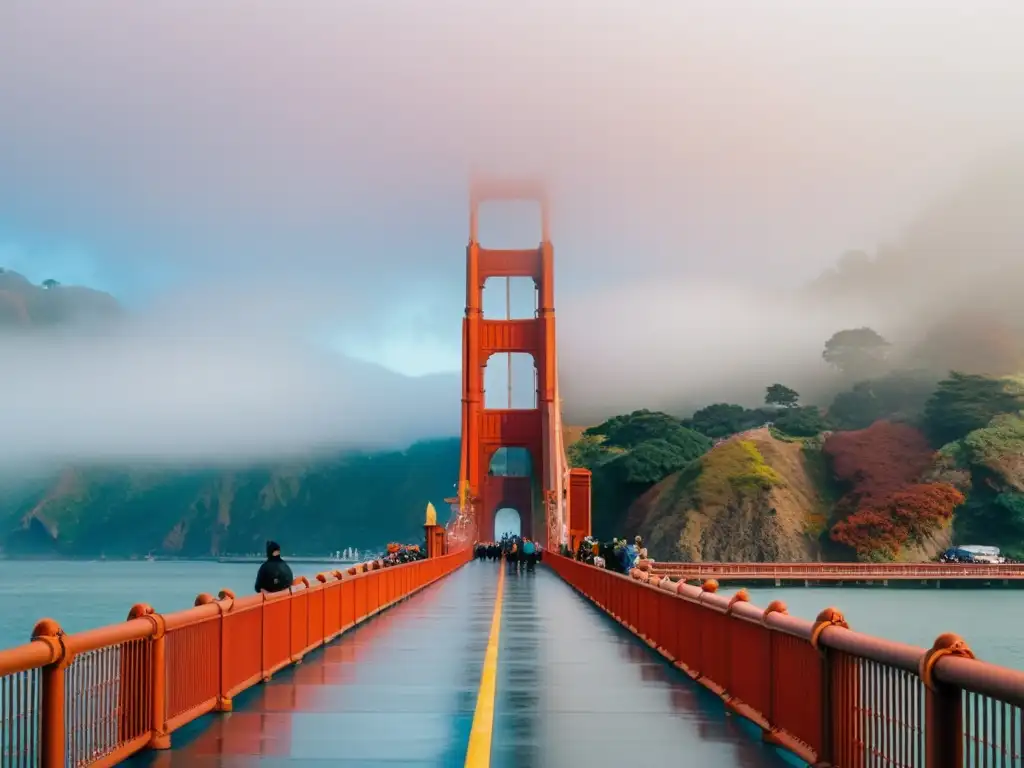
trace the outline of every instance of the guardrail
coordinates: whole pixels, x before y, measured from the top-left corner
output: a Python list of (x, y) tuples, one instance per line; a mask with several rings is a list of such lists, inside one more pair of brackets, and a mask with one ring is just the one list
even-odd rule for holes
[(729, 597), (716, 594), (718, 585), (713, 579), (698, 587), (640, 571), (625, 576), (553, 554), (544, 561), (569, 584), (724, 701), (727, 707), (761, 727), (765, 740), (788, 750), (812, 765), (863, 768), (883, 765), (910, 768), (1005, 768), (1022, 765), (1024, 673), (976, 660), (966, 643), (954, 634), (941, 635), (930, 650), (885, 640), (852, 631), (838, 609), (826, 608), (813, 622), (788, 615), (785, 604), (776, 600), (763, 609), (751, 605), (745, 589)]
[(654, 562), (651, 566), (652, 572), (685, 579), (764, 579), (855, 580), (912, 579), (916, 580), (949, 579), (1024, 580), (1024, 564), (889, 563), (885, 564), (863, 563), (728, 563), (706, 562)]
[(353, 627), (468, 563), (471, 553), (467, 550), (443, 556), (386, 568), (379, 562), (318, 575), (313, 583), (301, 576), (287, 592), (237, 597), (226, 589), (217, 596), (199, 594), (192, 609), (161, 615), (143, 603), (132, 607), (126, 622), (75, 634), (64, 634), (57, 623), (46, 618), (36, 625), (31, 643), (0, 652), (0, 764), (5, 768), (111, 767), (144, 748), (169, 749), (171, 732), (211, 711), (231, 711), (233, 697), (284, 668)]

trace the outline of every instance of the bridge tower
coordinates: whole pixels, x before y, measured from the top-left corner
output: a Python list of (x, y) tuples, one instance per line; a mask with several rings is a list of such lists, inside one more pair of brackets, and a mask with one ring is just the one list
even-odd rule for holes
[[(495, 512), (506, 505), (520, 512), (523, 535), (535, 539), (548, 549), (557, 548), (567, 537), (568, 474), (561, 437), (561, 421), (558, 395), (553, 272), (553, 249), (550, 239), (548, 200), (541, 185), (527, 181), (475, 181), (471, 189), (469, 242), (466, 253), (467, 272), (465, 316), (463, 326), (462, 445), (459, 486), (467, 498), (479, 540), (493, 540)], [(478, 235), (479, 208), (483, 202), (516, 200), (540, 203), (542, 240), (538, 247), (522, 249), (487, 249), (480, 245)], [(484, 407), (484, 370), (492, 354), (530, 353), (536, 368), (536, 407), (527, 409), (490, 409)], [(531, 319), (484, 319), (482, 310), (483, 288), (490, 277), (532, 277), (537, 289), (537, 310)], [(500, 477), (489, 474), (492, 457), (501, 448), (526, 448), (532, 461), (532, 477)]]

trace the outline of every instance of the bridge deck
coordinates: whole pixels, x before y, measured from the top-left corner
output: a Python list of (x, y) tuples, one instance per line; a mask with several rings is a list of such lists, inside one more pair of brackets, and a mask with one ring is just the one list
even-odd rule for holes
[(776, 767), (785, 764), (777, 753), (760, 742), (757, 731), (726, 715), (718, 699), (702, 691), (637, 640), (597, 611), (545, 568), (532, 573), (508, 573), (499, 581), (499, 564), (472, 563), (433, 587), (368, 622), (304, 661), (236, 699), (234, 712), (201, 719), (175, 734), (173, 751), (142, 754), (131, 763), (165, 768), (335, 766), (390, 764), (408, 766), (464, 766), (499, 586), (503, 594), (499, 637), (490, 764), (493, 768), (538, 766), (613, 765), (657, 761), (711, 766)]

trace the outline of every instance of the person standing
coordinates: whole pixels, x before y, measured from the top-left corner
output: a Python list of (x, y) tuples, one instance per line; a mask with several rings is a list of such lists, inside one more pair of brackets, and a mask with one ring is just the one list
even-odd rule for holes
[(266, 545), (267, 559), (259, 568), (254, 588), (257, 593), (264, 592), (273, 593), (282, 591), (291, 587), (294, 578), (289, 565), (282, 559), (279, 544), (273, 541), (268, 541)]
[(535, 545), (533, 541), (528, 538), (524, 540), (523, 547), (523, 552), (527, 571), (533, 571), (535, 563)]

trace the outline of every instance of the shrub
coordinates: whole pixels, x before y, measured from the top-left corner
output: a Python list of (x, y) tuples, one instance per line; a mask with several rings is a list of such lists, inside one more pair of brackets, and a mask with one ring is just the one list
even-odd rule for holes
[(793, 408), (782, 414), (774, 421), (774, 427), (782, 433), (795, 437), (811, 437), (819, 434), (827, 429), (828, 425), (816, 407), (810, 406), (806, 407)]
[(862, 560), (894, 559), (906, 543), (919, 542), (945, 525), (952, 517), (954, 509), (965, 501), (964, 496), (956, 489), (946, 483), (913, 484), (893, 493), (884, 500), (863, 507), (834, 526), (831, 532), (832, 539), (853, 548)]
[(963, 438), (973, 431), (984, 428), (998, 415), (1019, 412), (1024, 406), (1018, 383), (1008, 379), (952, 372), (948, 379), (941, 381), (926, 405), (924, 417), (927, 430), (936, 444), (940, 445)]
[(863, 430), (833, 433), (825, 442), (823, 449), (831, 461), (834, 478), (850, 488), (843, 502), (850, 508), (859, 508), (875, 500), (882, 501), (898, 490), (916, 481), (931, 463), (932, 451), (927, 440), (921, 432), (909, 425), (880, 421)]

